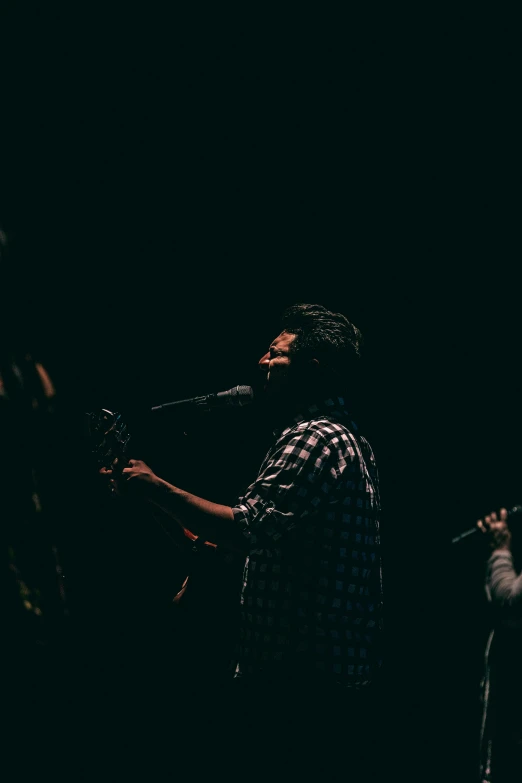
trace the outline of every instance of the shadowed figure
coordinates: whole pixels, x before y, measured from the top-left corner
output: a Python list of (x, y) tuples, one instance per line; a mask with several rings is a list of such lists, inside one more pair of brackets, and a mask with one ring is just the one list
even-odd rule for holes
[(480, 765), (478, 779), (479, 783), (514, 783), (522, 778), (522, 720), (520, 710), (522, 691), (522, 669), (520, 663), (522, 651), (522, 571), (520, 565), (520, 531), (516, 529), (513, 535), (510, 525), (521, 516), (519, 510), (511, 519), (506, 508), (501, 508), (498, 512), (494, 511), (476, 523), (490, 545), (484, 584), (490, 610), (491, 630), (487, 642), (484, 661), (484, 676), (481, 684), (482, 716), (480, 740)]

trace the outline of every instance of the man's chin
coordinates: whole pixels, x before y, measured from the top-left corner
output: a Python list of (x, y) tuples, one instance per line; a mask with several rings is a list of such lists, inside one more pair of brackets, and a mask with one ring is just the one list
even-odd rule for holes
[(278, 399), (281, 395), (281, 390), (279, 389), (268, 381), (265, 384), (263, 388), (263, 395), (268, 399)]
[(266, 398), (270, 393), (270, 385), (268, 381), (264, 380), (256, 380), (252, 385), (254, 392), (254, 397), (257, 401), (262, 398)]
[(276, 408), (286, 407), (292, 400), (292, 396), (286, 387), (274, 386), (269, 383), (264, 386), (262, 396), (264, 403), (268, 406)]
[(272, 386), (268, 382), (259, 386), (258, 393), (256, 398), (258, 402), (259, 402), (265, 406), (270, 406), (278, 400), (279, 396)]

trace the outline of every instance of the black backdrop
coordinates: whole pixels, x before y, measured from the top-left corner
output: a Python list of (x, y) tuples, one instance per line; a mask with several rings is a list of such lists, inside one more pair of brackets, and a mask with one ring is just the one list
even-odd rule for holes
[[(482, 16), (448, 20), (394, 19), (345, 23), (346, 41), (284, 22), (262, 29), (236, 19), (242, 33), (217, 40), (209, 18), (167, 24), (175, 39), (164, 41), (152, 19), (126, 42), (111, 29), (99, 33), (100, 60), (83, 35), (62, 36), (56, 48), (42, 46), (37, 19), (20, 21), (13, 12), (7, 22), (28, 35), (23, 48), (12, 52), (6, 85), (7, 124), (1, 217), (10, 245), (3, 261), (2, 318), (6, 340), (29, 341), (55, 378), (68, 452), (62, 461), (64, 548), (77, 627), (102, 647), (95, 659), (109, 682), (118, 626), (138, 628), (123, 637), (126, 651), (154, 646), (164, 602), (184, 569), (154, 526), (136, 510), (108, 510), (92, 480), (79, 434), (84, 413), (104, 407), (123, 411), (136, 427), (136, 444), (151, 463), (225, 503), (254, 471), (265, 441), (251, 411), (194, 423), (184, 437), (175, 421), (151, 422), (145, 414), (151, 405), (254, 381), (257, 361), (276, 332), (281, 308), (296, 301), (319, 302), (345, 313), (365, 334), (367, 379), (360, 415), (379, 459), (385, 510), (383, 525), (388, 638), (387, 682), (396, 701), (390, 726), (398, 759), (413, 771), (446, 763), (448, 779), (473, 781), (481, 657), (485, 630), (482, 585), (484, 554), (475, 541), (451, 548), (450, 539), (492, 508), (521, 502), (518, 243), (513, 239), (520, 169), (510, 88), (517, 57), (507, 20)], [(65, 29), (77, 31), (72, 19), (59, 19)]]

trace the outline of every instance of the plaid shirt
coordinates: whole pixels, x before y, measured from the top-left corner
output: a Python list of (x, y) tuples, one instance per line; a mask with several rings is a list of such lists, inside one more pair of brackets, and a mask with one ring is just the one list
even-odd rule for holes
[(234, 517), (248, 542), (249, 554), (245, 563), (241, 602), (240, 633), (236, 676), (273, 671), (278, 667), (298, 671), (301, 665), (325, 674), (344, 686), (360, 687), (371, 681), (380, 664), (380, 642), (382, 630), (382, 581), (379, 532), (380, 506), (377, 469), (372, 449), (366, 440), (357, 434), (357, 428), (344, 408), (343, 398), (335, 398), (310, 407), (306, 413), (296, 416), (292, 425), (274, 434), (276, 439), (262, 463), (257, 477), (233, 508)]

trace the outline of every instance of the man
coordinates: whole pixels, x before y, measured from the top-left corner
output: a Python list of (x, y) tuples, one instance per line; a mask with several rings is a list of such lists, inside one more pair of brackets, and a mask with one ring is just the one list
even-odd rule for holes
[[(274, 441), (247, 491), (230, 507), (194, 495), (157, 476), (146, 463), (133, 459), (120, 473), (105, 471), (119, 493), (144, 497), (181, 526), (204, 540), (241, 554), (245, 559), (235, 679), (242, 717), (234, 722), (234, 742), (258, 768), (268, 756), (310, 771), (314, 764), (322, 769), (342, 763), (345, 773), (365, 771), (378, 720), (371, 712), (371, 690), (381, 667), (382, 599), (379, 480), (374, 455), (368, 442), (358, 431), (346, 402), (357, 381), (362, 340), (361, 333), (344, 315), (314, 304), (296, 304), (283, 312), (282, 329), (258, 364), (267, 377), (262, 397), (272, 417)], [(201, 731), (201, 718), (193, 733), (207, 735), (217, 726)]]
[(482, 684), (482, 701), (483, 709), (481, 731), (480, 783), (514, 783), (522, 778), (522, 720), (520, 716), (520, 708), (522, 693), (522, 673), (520, 664), (522, 651), (522, 573), (517, 571), (513, 548), (513, 537), (508, 525), (508, 512), (503, 507), (498, 514), (494, 512), (477, 522), (479, 529), (487, 536), (491, 551), (487, 564), (485, 582), (486, 593), (492, 613), (491, 630), (486, 649), (484, 678)]

